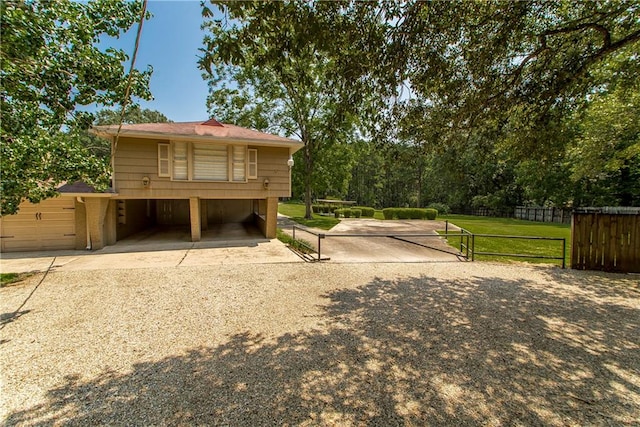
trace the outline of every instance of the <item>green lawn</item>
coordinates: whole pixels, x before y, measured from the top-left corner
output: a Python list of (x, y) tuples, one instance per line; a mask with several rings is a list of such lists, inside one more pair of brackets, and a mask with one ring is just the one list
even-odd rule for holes
[(35, 273), (0, 273), (0, 287), (4, 287), (23, 280), (33, 275)]
[[(570, 226), (566, 224), (544, 223), (505, 218), (481, 217), (451, 214), (438, 216), (438, 220), (446, 220), (475, 234), (487, 234), (542, 237), (558, 237), (566, 239), (566, 248), (565, 255), (568, 263), (570, 252)], [(475, 236), (475, 248), (476, 252), (543, 255), (559, 257), (561, 253), (562, 243), (558, 241), (532, 240), (481, 237)], [(279, 212), (290, 217), (295, 221), (306, 226), (328, 230), (341, 221), (332, 217), (314, 214), (311, 220), (304, 219), (305, 205), (299, 202), (289, 202), (279, 204)], [(518, 261), (523, 261), (535, 263), (549, 263), (561, 265), (560, 260), (482, 255), (476, 255), (475, 260)], [(453, 237), (448, 240), (453, 247), (460, 248), (460, 237)], [(375, 210), (374, 219), (384, 220), (381, 210)]]
[[(446, 220), (475, 234), (489, 234), (523, 236), (552, 237), (566, 238), (566, 247), (565, 256), (569, 259), (571, 237), (570, 226), (566, 224), (544, 223), (505, 218), (482, 217), (459, 215), (451, 215), (438, 217), (442, 220)], [(561, 241), (555, 241), (508, 239), (483, 237), (475, 236), (475, 252), (483, 252), (561, 256)], [(484, 255), (476, 255), (475, 259), (484, 260), (516, 260), (537, 263), (553, 263), (561, 266), (561, 260), (550, 260), (531, 258), (509, 257), (503, 257)], [(451, 245), (460, 248), (460, 237), (449, 239)]]
[(308, 227), (329, 230), (341, 221), (331, 216), (327, 216), (316, 214), (312, 214), (313, 218), (311, 219), (305, 219), (305, 204), (298, 202), (285, 202), (278, 205), (278, 212), (289, 217), (300, 224)]

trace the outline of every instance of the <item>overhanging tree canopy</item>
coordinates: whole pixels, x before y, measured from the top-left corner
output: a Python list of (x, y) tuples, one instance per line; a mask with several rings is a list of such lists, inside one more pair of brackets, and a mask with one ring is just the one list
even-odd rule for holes
[[(141, 6), (139, 2), (97, 0), (86, 3), (68, 1), (10, 0), (0, 3), (2, 18), (2, 44), (0, 52), (0, 107), (2, 111), (1, 132), (2, 201), (1, 215), (16, 213), (20, 202), (24, 199), (36, 202), (55, 194), (55, 189), (60, 182), (81, 179), (98, 187), (108, 184), (108, 171), (103, 162), (90, 155), (82, 143), (81, 132), (88, 127), (93, 119), (92, 115), (75, 110), (80, 105), (100, 104), (109, 106), (124, 101), (126, 81), (123, 63), (128, 59), (124, 51), (111, 48), (102, 50), (97, 47), (101, 35), (116, 37), (140, 20)], [(131, 95), (146, 99), (152, 98), (148, 88), (151, 69), (141, 72), (133, 69)]]

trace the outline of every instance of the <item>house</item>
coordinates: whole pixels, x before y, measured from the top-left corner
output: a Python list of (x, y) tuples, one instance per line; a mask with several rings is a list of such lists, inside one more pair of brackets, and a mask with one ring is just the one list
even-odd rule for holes
[(266, 238), (275, 238), (276, 230), (278, 197), (290, 197), (292, 155), (302, 147), (302, 142), (228, 124), (222, 124), (213, 119), (203, 122), (132, 124), (122, 126), (116, 143), (117, 125), (97, 126), (90, 131), (111, 141), (113, 154), (113, 182), (110, 191), (98, 193), (83, 183), (66, 184), (59, 188), (60, 196), (37, 204), (23, 203), (18, 214), (0, 218), (2, 252), (55, 249), (98, 249), (147, 229), (161, 227), (183, 227), (189, 230), (192, 241), (199, 241), (204, 233), (217, 224), (232, 223), (254, 224)]

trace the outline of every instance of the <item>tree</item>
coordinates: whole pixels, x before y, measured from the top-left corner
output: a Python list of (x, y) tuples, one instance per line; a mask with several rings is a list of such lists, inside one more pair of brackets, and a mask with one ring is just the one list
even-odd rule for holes
[[(172, 122), (162, 113), (155, 110), (143, 109), (138, 105), (128, 105), (122, 120), (123, 124), (146, 123), (163, 123)], [(93, 155), (99, 157), (108, 161), (111, 154), (111, 143), (103, 138), (87, 133), (84, 139), (84, 144)], [(102, 109), (95, 114), (94, 126), (119, 124), (121, 117), (121, 110), (106, 109)]]
[[(246, 2), (220, 1), (211, 3), (217, 5), (224, 17), (219, 20), (208, 6), (203, 6), (204, 28), (208, 31), (200, 64), (209, 80), (210, 94), (208, 101), (209, 109), (213, 116), (242, 125), (298, 137), (304, 145), (301, 166), (295, 166), (298, 171), (302, 168), (306, 206), (306, 216), (311, 217), (311, 197), (322, 175), (318, 173), (322, 152), (327, 153), (332, 144), (345, 144), (354, 135), (362, 107), (369, 99), (369, 83), (364, 77), (368, 62), (366, 50), (358, 49), (358, 43), (344, 44), (346, 35), (343, 29), (356, 29), (356, 9), (348, 9), (348, 4), (327, 2)], [(373, 25), (368, 30), (367, 37), (384, 37)], [(351, 55), (352, 62), (345, 61), (346, 55)]]
[[(100, 188), (108, 184), (108, 171), (103, 162), (88, 153), (82, 142), (83, 132), (92, 122), (92, 114), (76, 111), (77, 106), (93, 104), (112, 106), (124, 100), (127, 83), (123, 62), (128, 59), (124, 51), (111, 48), (100, 50), (97, 46), (101, 35), (115, 37), (128, 29), (141, 17), (141, 3), (118, 0), (98, 0), (85, 3), (68, 1), (10, 0), (0, 3), (2, 19), (2, 45), (0, 53), (0, 105), (2, 112), (1, 133), (2, 200), (0, 215), (17, 213), (19, 203), (24, 199), (35, 202), (55, 195), (55, 190), (61, 182), (81, 179)], [(146, 99), (151, 97), (148, 87), (151, 69), (142, 72), (133, 69), (130, 95)]]

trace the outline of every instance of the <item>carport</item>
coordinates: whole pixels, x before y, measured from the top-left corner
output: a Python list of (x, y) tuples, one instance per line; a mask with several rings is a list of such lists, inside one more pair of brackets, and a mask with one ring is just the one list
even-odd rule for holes
[(257, 200), (229, 199), (196, 199), (194, 203), (191, 199), (116, 199), (117, 215), (116, 238), (117, 242), (129, 238), (161, 241), (166, 240), (182, 241), (219, 240), (230, 240), (242, 238), (263, 237), (259, 225), (261, 202)]

